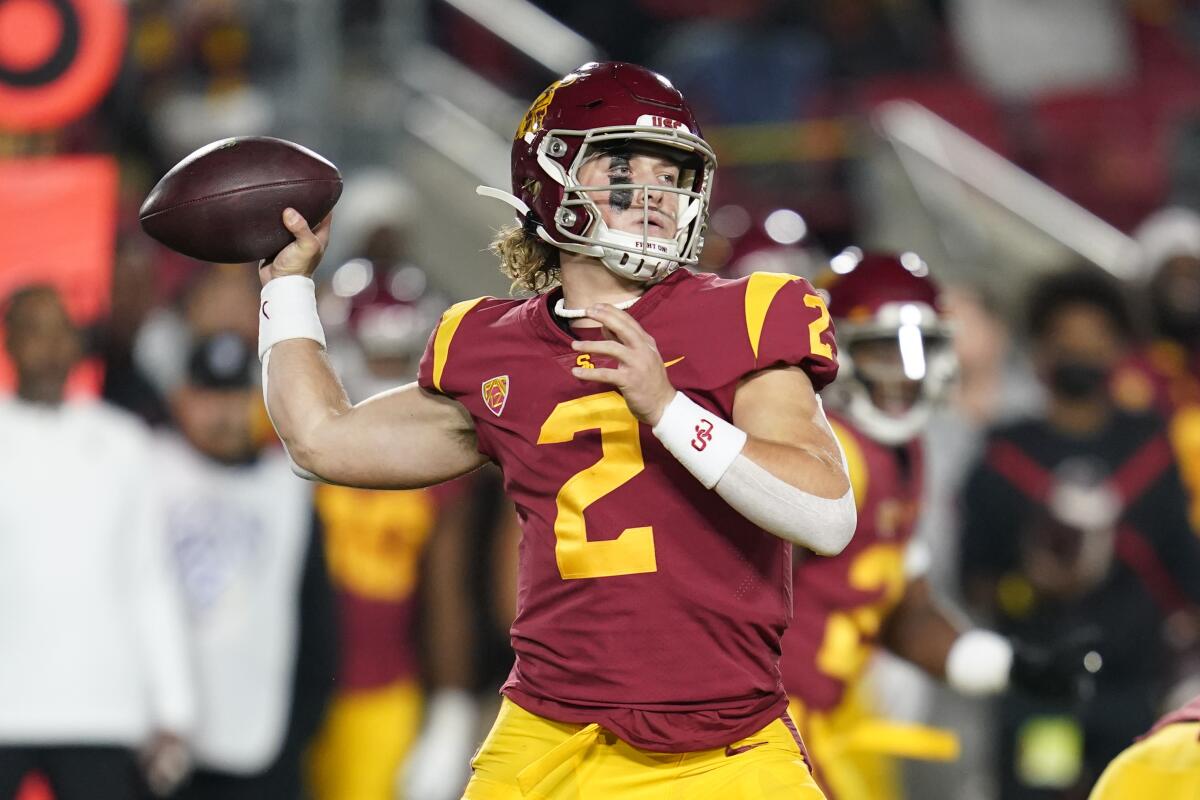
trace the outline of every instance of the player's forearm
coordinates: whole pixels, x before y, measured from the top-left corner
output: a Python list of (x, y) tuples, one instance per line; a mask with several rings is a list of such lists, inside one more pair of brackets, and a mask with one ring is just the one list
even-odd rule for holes
[(850, 488), (849, 480), (838, 453), (816, 444), (785, 444), (767, 440), (754, 436), (748, 436), (741, 455), (792, 487), (818, 497), (832, 500), (842, 497)]
[[(857, 520), (854, 500), (839, 452), (836, 469), (820, 448), (792, 445), (751, 438), (741, 428), (708, 411), (680, 393), (671, 402), (652, 431), (664, 445), (706, 488), (713, 489), (735, 510), (767, 532), (822, 555), (834, 555), (842, 551), (853, 535)], [(777, 476), (754, 459), (755, 455), (780, 469), (803, 488)]]
[(925, 581), (919, 580), (910, 585), (900, 603), (889, 617), (881, 634), (881, 641), (891, 652), (917, 666), (932, 676), (941, 679), (945, 679), (947, 661), (951, 650), (963, 631), (950, 617), (934, 599)]

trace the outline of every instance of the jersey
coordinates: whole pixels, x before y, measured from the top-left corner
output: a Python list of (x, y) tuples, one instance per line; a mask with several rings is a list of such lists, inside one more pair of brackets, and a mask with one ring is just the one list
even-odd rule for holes
[(782, 668), (788, 693), (802, 701), (809, 711), (829, 711), (840, 704), (847, 689), (864, 670), (885, 619), (903, 596), (907, 583), (906, 554), (914, 531), (922, 488), (922, 450), (918, 440), (896, 449), (876, 442), (834, 414), (830, 421), (845, 451), (858, 511), (858, 524), (854, 537), (844, 551), (833, 558), (797, 557), (792, 580), (802, 589), (794, 593), (794, 618), (784, 638)]
[[(615, 367), (609, 358), (573, 352), (572, 337), (599, 339), (600, 328), (563, 330), (550, 311), (559, 290), (526, 300), (480, 299), (459, 303), (446, 312), (430, 340), (420, 366), (419, 385), (460, 401), (474, 420), (479, 450), (498, 463), (523, 528), (519, 551), (518, 612), (509, 635), (517, 658), (502, 693), (538, 716), (569, 723), (599, 723), (636, 747), (659, 752), (686, 752), (725, 745), (759, 729), (779, 716), (786, 704), (778, 670), (779, 641), (790, 614), (790, 545), (750, 523), (697, 481), (631, 413), (619, 392), (572, 376), (573, 366)], [(738, 382), (757, 371), (787, 365), (803, 367), (818, 391), (836, 377), (834, 330), (823, 302), (806, 280), (763, 272), (735, 281), (678, 270), (648, 290), (628, 311), (656, 341), (672, 384), (708, 410), (730, 420)]]
[(1189, 800), (1200, 795), (1200, 696), (1185, 706), (1165, 716), (1146, 735), (1124, 751), (1108, 765), (1089, 798), (1093, 800), (1120, 800), (1131, 797), (1153, 797), (1157, 800)]
[(316, 503), (325, 531), (327, 561), (338, 604), (340, 655), (338, 686), (341, 691), (376, 689), (416, 675), (416, 644), (414, 640), (415, 589), (423, 547), (434, 525), (437, 507), (436, 496), (431, 490), (385, 492), (322, 484), (316, 491)]

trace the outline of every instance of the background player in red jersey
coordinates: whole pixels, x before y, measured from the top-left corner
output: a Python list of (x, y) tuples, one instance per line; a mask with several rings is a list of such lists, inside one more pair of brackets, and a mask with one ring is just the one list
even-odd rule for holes
[(1011, 679), (1039, 692), (1066, 693), (1082, 670), (1083, 642), (1066, 642), (1060, 652), (1048, 653), (1016, 647), (995, 632), (967, 630), (937, 603), (923, 574), (930, 558), (913, 536), (922, 494), (922, 450), (919, 436), (932, 417), (956, 370), (949, 325), (942, 314), (937, 285), (929, 278), (927, 265), (915, 254), (863, 254), (853, 247), (835, 258), (828, 303), (843, 345), (843, 372), (829, 420), (845, 452), (858, 510), (858, 531), (849, 546), (836, 558), (807, 558), (798, 554), (794, 566), (794, 618), (784, 638), (783, 672), (793, 714), (812, 755), (818, 779), (829, 796), (838, 800), (885, 800), (896, 795), (895, 779), (881, 753), (927, 758), (955, 758), (956, 743), (944, 734), (910, 726), (888, 726), (872, 720), (859, 683), (876, 645), (882, 645), (968, 695), (1002, 692)]
[(329, 482), (371, 487), (415, 487), (446, 480), (495, 460), (523, 525), (517, 616), (511, 631), (516, 660), (496, 725), (475, 759), (466, 797), (820, 797), (789, 719), (778, 669), (779, 641), (790, 611), (790, 549), (795, 544), (828, 554), (840, 552), (854, 531), (854, 507), (844, 463), (815, 394), (836, 376), (836, 348), (825, 304), (803, 279), (759, 273), (735, 282), (676, 268), (697, 261), (716, 161), (684, 100), (664, 77), (630, 64), (592, 62), (556, 81), (539, 96), (522, 120), (513, 143), (512, 193), (480, 189), (516, 207), (519, 223), (496, 243), (505, 270), (520, 287), (544, 292), (524, 301), (483, 298), (458, 303), (444, 314), (422, 360), (419, 381), (351, 407), (324, 356), (310, 278), (329, 235), (328, 220), (312, 231), (291, 209), (283, 217), (297, 240), (261, 270), (264, 283), (260, 335), (267, 403), (278, 431), (300, 468)]

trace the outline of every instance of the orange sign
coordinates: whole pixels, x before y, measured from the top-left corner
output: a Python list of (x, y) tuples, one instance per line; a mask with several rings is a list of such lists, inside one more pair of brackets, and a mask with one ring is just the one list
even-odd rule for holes
[(0, 3), (0, 128), (23, 132), (55, 128), (82, 117), (100, 101), (115, 79), (124, 50), (126, 34), (126, 4), (121, 0), (6, 0)]
[[(118, 172), (115, 159), (103, 155), (20, 160), (0, 160), (0, 242), (5, 243), (0, 265), (0, 303), (19, 287), (47, 282), (57, 288), (76, 323), (89, 324), (108, 310), (115, 239)], [(71, 390), (96, 391), (101, 376), (97, 365), (84, 365), (72, 379)], [(11, 369), (0, 347), (0, 392), (12, 387)]]
[(482, 394), (485, 404), (496, 416), (500, 416), (505, 406), (508, 394), (509, 384), (509, 379), (507, 375), (490, 378), (482, 383)]

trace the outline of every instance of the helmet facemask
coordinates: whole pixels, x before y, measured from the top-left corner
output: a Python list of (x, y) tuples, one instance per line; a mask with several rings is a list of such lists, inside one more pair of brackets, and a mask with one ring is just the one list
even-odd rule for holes
[(883, 306), (875, 319), (865, 323), (839, 322), (841, 378), (836, 385), (842, 394), (842, 405), (847, 416), (867, 435), (885, 445), (896, 446), (906, 443), (920, 434), (947, 393), (957, 372), (957, 361), (952, 348), (949, 328), (928, 305), (920, 303), (896, 303)]
[[(553, 218), (537, 229), (540, 237), (560, 249), (600, 259), (612, 272), (633, 281), (657, 282), (679, 266), (697, 263), (702, 245), (716, 160), (712, 150), (701, 138), (685, 130), (638, 124), (582, 130), (549, 129), (538, 146), (537, 159), (545, 173), (562, 185), (562, 200)], [(592, 158), (615, 152), (666, 156), (680, 166), (680, 177), (675, 186), (636, 183), (582, 184), (578, 177), (581, 167)], [(625, 194), (632, 208), (632, 199), (641, 195), (642, 227), (640, 234), (612, 229), (606, 223), (591, 193), (610, 192), (610, 200)], [(674, 216), (677, 230), (672, 238), (653, 236), (650, 229), (650, 193), (674, 194), (677, 199)], [(571, 136), (579, 139), (578, 149), (568, 168), (555, 159), (569, 152)], [(583, 213), (591, 220), (581, 233), (574, 232)], [(669, 213), (672, 203), (668, 200), (660, 213)]]

